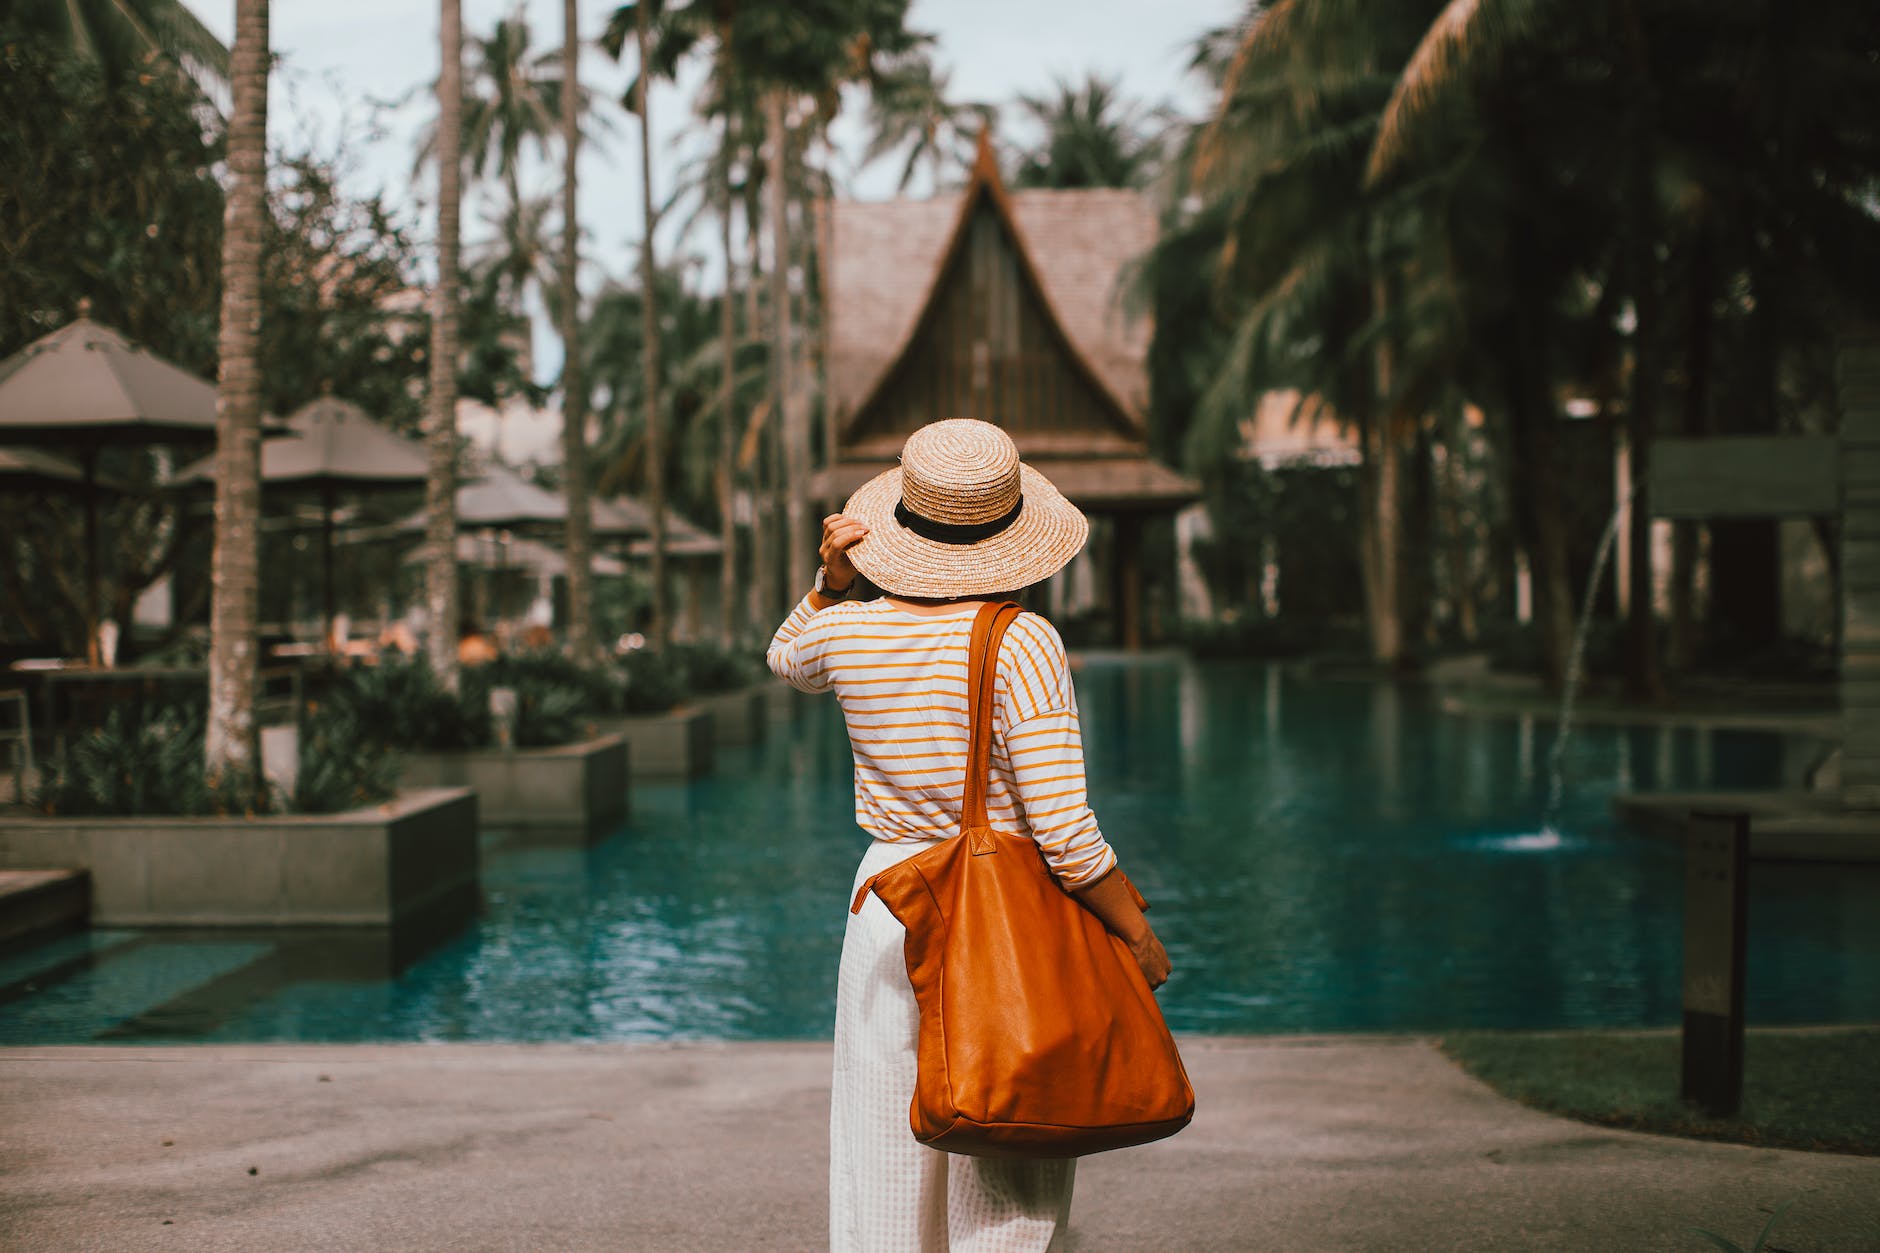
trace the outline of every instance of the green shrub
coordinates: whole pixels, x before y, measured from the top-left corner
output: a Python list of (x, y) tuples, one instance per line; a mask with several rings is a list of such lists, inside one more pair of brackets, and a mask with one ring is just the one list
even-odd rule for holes
[(662, 712), (678, 704), (685, 694), (685, 675), (681, 664), (669, 654), (650, 651), (634, 651), (620, 658), (619, 667), (625, 680), (624, 695), (624, 711), (630, 713)]
[(400, 770), (400, 758), (383, 743), (369, 725), (360, 723), (358, 710), (341, 701), (316, 707), (302, 725), (299, 768), (293, 799), (294, 810), (306, 813), (333, 813), (388, 800), (395, 792)]
[(517, 698), (513, 729), (515, 747), (553, 747), (573, 743), (585, 735), (584, 719), (592, 714), (586, 693), (576, 687), (526, 680), (513, 685)]
[(489, 705), (492, 688), (510, 688), (517, 694), (512, 743), (517, 747), (551, 747), (575, 742), (585, 734), (585, 719), (625, 709), (626, 675), (581, 666), (546, 650), (502, 658), (489, 664), (463, 668), (456, 695), (446, 692), (423, 662), (383, 664), (349, 671), (337, 681), (329, 697), (340, 725), (352, 727), (362, 740), (383, 750), (450, 751), (488, 747), (496, 742)]
[(683, 689), (690, 694), (700, 695), (735, 690), (755, 682), (765, 672), (761, 658), (706, 642), (672, 644), (664, 651), (682, 676)]
[(329, 693), (329, 702), (375, 744), (396, 749), (446, 751), (487, 746), (492, 741), (488, 710), (488, 677), (475, 667), (462, 671), (459, 692), (454, 695), (443, 689), (423, 660), (352, 668), (337, 677)]
[[(583, 666), (555, 650), (540, 649), (505, 656), (474, 672), (486, 679), (489, 686), (505, 686), (534, 692), (541, 696), (554, 689), (573, 694), (577, 704), (576, 713), (590, 715), (617, 714), (624, 709), (626, 678), (618, 669), (605, 666)], [(564, 703), (566, 697), (556, 697), (556, 704)]]
[(187, 816), (263, 811), (274, 808), (277, 800), (265, 786), (256, 786), (252, 773), (209, 780), (204, 767), (205, 714), (201, 702), (168, 705), (145, 714), (135, 707), (113, 708), (103, 725), (79, 736), (71, 745), (63, 762), (46, 776), (34, 799), (38, 808), (59, 816)]

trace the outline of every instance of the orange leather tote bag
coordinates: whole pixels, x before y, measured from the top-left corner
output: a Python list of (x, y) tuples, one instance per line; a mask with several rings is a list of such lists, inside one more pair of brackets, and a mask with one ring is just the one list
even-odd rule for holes
[(1180, 1131), (1194, 1116), (1194, 1092), (1153, 993), (1128, 946), (1060, 885), (1029, 835), (1007, 836), (990, 829), (985, 804), (993, 725), (993, 697), (999, 640), (1021, 607), (1008, 602), (987, 605), (974, 620), (968, 668), (971, 730), (961, 834), (872, 876), (857, 892), (852, 913), (873, 890), (906, 928), (905, 959), (919, 1007), (917, 1084), (909, 1115), (918, 1141), (949, 1153), (997, 1157), (1073, 1157), (1152, 1141)]

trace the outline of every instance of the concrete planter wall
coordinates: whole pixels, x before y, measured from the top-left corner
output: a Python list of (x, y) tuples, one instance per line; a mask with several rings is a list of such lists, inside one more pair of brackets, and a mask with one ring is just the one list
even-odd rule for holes
[(607, 833), (628, 811), (629, 749), (621, 735), (607, 734), (567, 746), (507, 750), (490, 749), (414, 754), (407, 759), (401, 780), (406, 787), (467, 787), (476, 792), (482, 826), (521, 834), (589, 838)]
[(703, 710), (711, 716), (713, 730), (714, 748), (748, 745), (761, 742), (768, 731), (770, 695), (766, 684), (697, 697), (688, 700), (685, 707)]
[(462, 789), (409, 791), (382, 805), (331, 815), (289, 815), (249, 818), (0, 818), (0, 868), (66, 867), (89, 870), (92, 887), (92, 925), (274, 926), (279, 925), (401, 926), (421, 923), (427, 932), (440, 932), (474, 917), (478, 907), (477, 803)]
[(600, 730), (623, 736), (628, 746), (633, 779), (686, 779), (704, 774), (712, 770), (715, 740), (713, 715), (698, 706), (684, 706), (660, 713), (606, 718), (596, 721)]

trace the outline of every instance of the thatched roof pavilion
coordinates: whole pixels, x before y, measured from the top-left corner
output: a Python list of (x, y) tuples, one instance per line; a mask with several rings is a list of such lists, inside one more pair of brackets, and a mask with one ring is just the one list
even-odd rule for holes
[(965, 189), (932, 200), (832, 201), (821, 214), (828, 398), (826, 447), (833, 451), (814, 483), (816, 498), (833, 508), (866, 479), (893, 465), (908, 432), (942, 417), (976, 417), (1005, 427), (1023, 455), (1100, 524), (1097, 546), (1107, 549), (1112, 601), (1124, 643), (1141, 641), (1137, 536), (1144, 515), (1176, 509), (1198, 496), (1195, 484), (1149, 455), (1146, 427), (1149, 318), (1126, 313), (1118, 290), (1127, 267), (1155, 243), (1155, 208), (1142, 194), (1122, 189), (1007, 191), (989, 145), (983, 140)]

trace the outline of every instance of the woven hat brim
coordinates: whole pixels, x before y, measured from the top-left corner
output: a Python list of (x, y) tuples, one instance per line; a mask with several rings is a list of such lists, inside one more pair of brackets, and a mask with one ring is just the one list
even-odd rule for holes
[(1015, 590), (1040, 581), (1059, 571), (1081, 550), (1088, 538), (1089, 520), (1038, 471), (1020, 463), (1022, 506), (1018, 519), (996, 535), (968, 544), (952, 544), (926, 539), (898, 523), (894, 513), (902, 494), (900, 466), (879, 474), (853, 493), (843, 512), (868, 526), (870, 534), (847, 551), (852, 563), (871, 583), (885, 591), (908, 596), (944, 598), (974, 596)]

